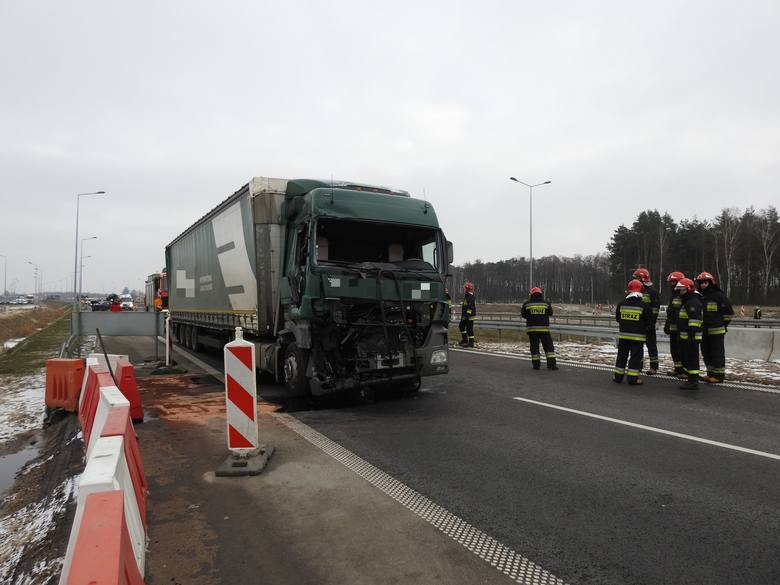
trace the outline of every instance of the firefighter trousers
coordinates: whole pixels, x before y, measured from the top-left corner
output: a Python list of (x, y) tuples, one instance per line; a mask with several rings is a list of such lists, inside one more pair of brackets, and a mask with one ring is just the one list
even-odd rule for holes
[(725, 334), (710, 335), (706, 334), (702, 336), (701, 351), (708, 375), (722, 381), (725, 379)]
[(530, 345), (530, 351), (532, 359), (532, 364), (534, 369), (539, 369), (541, 363), (540, 346), (540, 342), (545, 352), (546, 363), (548, 368), (554, 368), (556, 365), (556, 355), (552, 338), (550, 332), (534, 332), (528, 334)]
[(642, 365), (644, 346), (644, 342), (624, 339), (618, 339), (618, 350), (614, 373), (614, 380), (621, 383), (625, 375), (627, 376), (629, 384), (636, 384), (638, 380)]
[(674, 364), (674, 369), (675, 373), (679, 374), (684, 372), (682, 359), (681, 342), (677, 331), (672, 331), (669, 333), (670, 347), (670, 351)]
[(688, 376), (688, 380), (697, 384), (700, 372), (699, 347), (699, 342), (692, 339), (681, 339), (679, 345), (682, 355), (684, 371)]
[(462, 338), (462, 343), (467, 343), (473, 346), (475, 341), (474, 330), (474, 320), (469, 318), (461, 318), (459, 328)]
[(647, 351), (649, 359), (649, 366), (651, 370), (657, 370), (659, 365), (658, 351), (657, 346), (657, 341), (655, 324), (652, 329), (648, 330), (646, 334), (646, 339)]

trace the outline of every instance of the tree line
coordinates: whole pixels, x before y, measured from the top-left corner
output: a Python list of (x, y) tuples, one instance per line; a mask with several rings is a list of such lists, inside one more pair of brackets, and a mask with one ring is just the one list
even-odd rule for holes
[[(681, 271), (692, 278), (704, 271), (712, 273), (734, 304), (780, 304), (780, 219), (774, 205), (760, 210), (749, 207), (743, 211), (736, 208), (723, 209), (718, 216), (710, 220), (686, 219), (677, 222), (667, 213), (662, 214), (655, 210), (641, 211), (631, 226), (620, 225), (614, 232), (603, 253), (586, 256), (547, 256), (533, 260), (534, 285), (542, 287), (547, 297), (554, 302), (575, 303), (613, 303), (622, 296), (626, 283), (636, 268), (642, 266), (650, 271), (657, 288), (665, 294), (665, 276), (672, 271)], [(493, 262), (484, 262), (479, 259), (453, 268), (450, 283), (455, 297), (460, 298), (463, 285), (468, 279), (475, 283), (478, 298), (484, 302), (520, 303), (528, 297), (529, 262), (527, 258), (521, 257)]]

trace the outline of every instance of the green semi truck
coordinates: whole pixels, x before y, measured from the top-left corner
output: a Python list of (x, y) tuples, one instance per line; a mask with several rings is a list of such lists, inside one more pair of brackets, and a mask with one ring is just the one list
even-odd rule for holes
[(448, 373), (448, 306), (444, 295), (446, 273), (453, 260), (451, 243), (446, 240), (432, 205), (403, 191), (348, 182), (255, 177), (186, 230), (165, 248), (172, 332), (181, 345), (196, 350), (205, 345), (220, 347), (231, 338), (236, 326), (242, 326), (246, 338), (256, 343), (257, 367), (272, 374), (296, 394), (317, 396), (381, 384), (403, 384), (410, 388), (419, 387), (420, 377)]

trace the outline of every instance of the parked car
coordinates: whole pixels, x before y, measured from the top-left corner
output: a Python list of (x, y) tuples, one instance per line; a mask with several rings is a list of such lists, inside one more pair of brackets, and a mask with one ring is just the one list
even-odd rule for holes
[(107, 300), (101, 299), (91, 299), (90, 304), (92, 311), (105, 311), (109, 310), (109, 304)]

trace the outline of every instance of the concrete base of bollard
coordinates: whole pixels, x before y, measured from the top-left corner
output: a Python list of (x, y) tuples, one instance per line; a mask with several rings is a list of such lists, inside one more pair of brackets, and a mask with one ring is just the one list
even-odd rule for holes
[(260, 474), (267, 464), (274, 451), (272, 446), (262, 445), (245, 456), (241, 456), (231, 453), (228, 457), (217, 469), (215, 473), (216, 476), (225, 477), (248, 476)]

